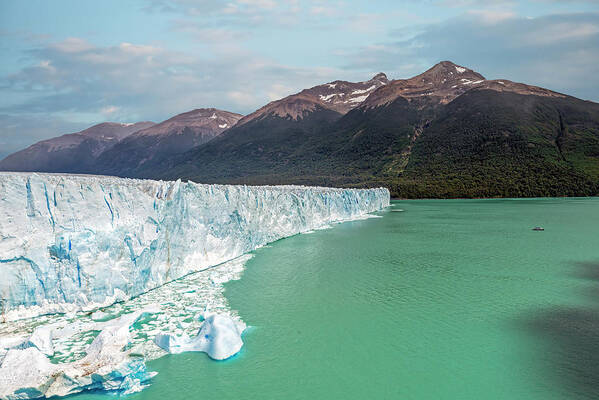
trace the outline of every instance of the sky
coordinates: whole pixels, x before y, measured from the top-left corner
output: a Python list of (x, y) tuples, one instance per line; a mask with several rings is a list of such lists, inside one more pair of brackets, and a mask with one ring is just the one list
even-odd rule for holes
[(312, 86), (335, 80), (364, 81), (384, 71), (390, 79), (408, 78), (424, 71), (439, 61), (448, 60), (473, 69), (490, 79), (503, 78), (544, 87), (588, 100), (599, 101), (599, 0), (526, 0), (210, 0), (27, 0), (1, 0), (0, 5), (0, 159), (37, 141), (80, 130), (100, 122), (162, 121), (176, 114), (197, 108), (210, 107), (246, 114), (269, 102)]

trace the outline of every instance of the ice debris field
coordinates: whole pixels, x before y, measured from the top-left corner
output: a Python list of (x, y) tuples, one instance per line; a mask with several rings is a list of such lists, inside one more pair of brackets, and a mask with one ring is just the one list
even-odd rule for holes
[(242, 337), (246, 325), (228, 305), (223, 294), (225, 282), (240, 277), (249, 252), (281, 238), (326, 227), (333, 223), (362, 218), (389, 205), (389, 192), (385, 189), (340, 189), (288, 186), (256, 187), (124, 179), (111, 177), (18, 173), (0, 173), (0, 309), (0, 398), (15, 399), (62, 396), (86, 390), (100, 390), (129, 393), (141, 390), (155, 373), (148, 371), (144, 361), (170, 353), (201, 350), (213, 359), (226, 359), (236, 354), (243, 346)]

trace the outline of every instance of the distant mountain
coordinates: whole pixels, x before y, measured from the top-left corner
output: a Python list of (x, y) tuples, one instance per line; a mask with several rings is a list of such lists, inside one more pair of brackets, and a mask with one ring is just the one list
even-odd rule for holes
[(442, 61), (423, 73), (412, 78), (395, 80), (382, 89), (377, 91), (374, 95), (368, 97), (361, 106), (368, 108), (376, 107), (389, 104), (399, 97), (405, 98), (413, 102), (425, 102), (430, 105), (443, 104), (448, 104), (460, 95), (473, 89), (491, 89), (497, 91), (504, 91), (530, 95), (534, 95), (554, 97), (564, 97), (564, 95), (545, 89), (533, 86), (512, 82), (508, 80), (487, 80), (480, 74), (468, 68), (457, 65), (449, 61)]
[(236, 124), (242, 116), (237, 114), (212, 108), (198, 109), (177, 115), (158, 124), (143, 122), (135, 124), (103, 123), (74, 134), (70, 134), (39, 142), (22, 151), (13, 154), (0, 161), (0, 170), (13, 171), (60, 172), (69, 173), (87, 173), (133, 177), (143, 176), (139, 171), (150, 168), (174, 155), (184, 152), (209, 141)]
[(189, 179), (206, 183), (271, 184), (298, 184), (359, 187), (387, 186), (395, 197), (414, 198), (572, 196), (599, 195), (599, 104), (582, 100), (546, 89), (505, 79), (489, 80), (476, 71), (444, 60), (423, 73), (408, 79), (389, 80), (382, 72), (363, 82), (336, 81), (313, 87), (270, 103), (246, 116), (213, 109), (200, 109), (181, 114), (155, 125), (131, 126), (110, 123), (97, 125), (85, 131), (38, 143), (0, 162), (0, 170), (92, 173), (163, 179)]
[[(240, 178), (262, 173), (264, 168), (289, 168), (292, 164), (293, 153), (307, 142), (315, 141), (314, 136), (331, 126), (346, 113), (360, 105), (371, 93), (389, 82), (385, 74), (379, 73), (368, 81), (358, 82), (336, 81), (313, 87), (270, 103), (254, 112), (240, 119), (237, 125), (227, 131), (225, 137), (220, 136), (203, 146), (199, 146), (192, 151), (201, 153), (196, 160), (192, 155), (188, 162), (186, 158), (177, 157), (164, 160), (160, 163), (149, 165), (139, 171), (140, 176), (149, 177), (164, 176), (190, 176), (196, 171), (206, 177), (202, 171), (208, 171), (214, 164), (214, 180)], [(216, 160), (221, 154), (225, 159), (238, 158), (236, 161), (228, 162)], [(210, 151), (215, 152), (207, 157), (203, 154)], [(204, 165), (200, 159), (205, 159), (210, 164)], [(180, 160), (186, 165), (178, 165), (176, 160)]]
[(0, 171), (26, 171), (49, 172), (84, 173), (91, 171), (98, 156), (105, 150), (136, 131), (154, 126), (154, 122), (142, 122), (129, 124), (106, 122), (91, 127), (80, 132), (64, 135), (36, 143), (23, 150), (10, 155), (0, 161)]
[(139, 171), (152, 167), (163, 160), (209, 141), (236, 124), (242, 116), (237, 114), (212, 108), (194, 110), (180, 114), (160, 123), (139, 131), (129, 136), (101, 154), (95, 164), (95, 173), (131, 177), (137, 177), (142, 175)]
[(303, 90), (300, 92), (272, 102), (241, 119), (239, 125), (245, 124), (249, 122), (270, 117), (276, 117), (287, 119), (298, 120), (315, 111), (328, 110), (340, 114), (345, 114), (362, 103), (373, 91), (389, 82), (384, 73), (379, 73), (369, 80), (361, 82), (335, 81)]
[[(599, 195), (599, 104), (578, 99), (542, 88), (506, 80), (486, 80), (481, 74), (445, 60), (413, 78), (388, 81), (384, 75), (378, 75), (358, 89), (350, 88), (335, 96), (333, 92), (344, 85), (324, 84), (269, 104), (244, 118), (237, 125), (217, 138), (145, 171), (146, 176), (161, 178), (180, 178), (206, 182), (262, 184), (290, 183), (347, 186), (388, 186), (395, 197), (509, 197)], [(346, 98), (351, 92), (355, 101)]]

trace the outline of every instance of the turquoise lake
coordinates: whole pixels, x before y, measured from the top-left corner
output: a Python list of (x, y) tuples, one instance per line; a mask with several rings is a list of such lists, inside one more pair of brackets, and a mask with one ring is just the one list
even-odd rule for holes
[[(396, 201), (376, 218), (340, 224), (329, 229), (284, 239), (254, 252), (240, 280), (227, 283), (225, 294), (231, 306), (251, 328), (244, 335), (245, 346), (240, 354), (226, 361), (214, 362), (201, 352), (170, 355), (147, 363), (150, 369), (158, 372), (150, 387), (127, 399), (461, 399), (599, 399), (599, 198), (586, 199), (462, 200)], [(78, 400), (109, 398), (103, 394), (84, 394), (71, 397)], [(535, 226), (545, 227), (543, 233), (531, 230)]]

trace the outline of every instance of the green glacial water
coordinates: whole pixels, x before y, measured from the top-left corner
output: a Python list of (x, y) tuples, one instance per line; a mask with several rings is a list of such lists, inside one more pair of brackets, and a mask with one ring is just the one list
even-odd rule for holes
[[(231, 306), (252, 328), (244, 334), (245, 345), (240, 355), (223, 362), (214, 362), (201, 352), (170, 355), (148, 363), (150, 369), (159, 372), (150, 387), (128, 399), (413, 399), (599, 399), (599, 199), (574, 199), (397, 201), (377, 218), (341, 224), (330, 229), (284, 239), (253, 253), (240, 280), (227, 283), (225, 294)], [(74, 399), (107, 398), (99, 394), (83, 394)], [(531, 231), (536, 224), (545, 227), (544, 233)]]

